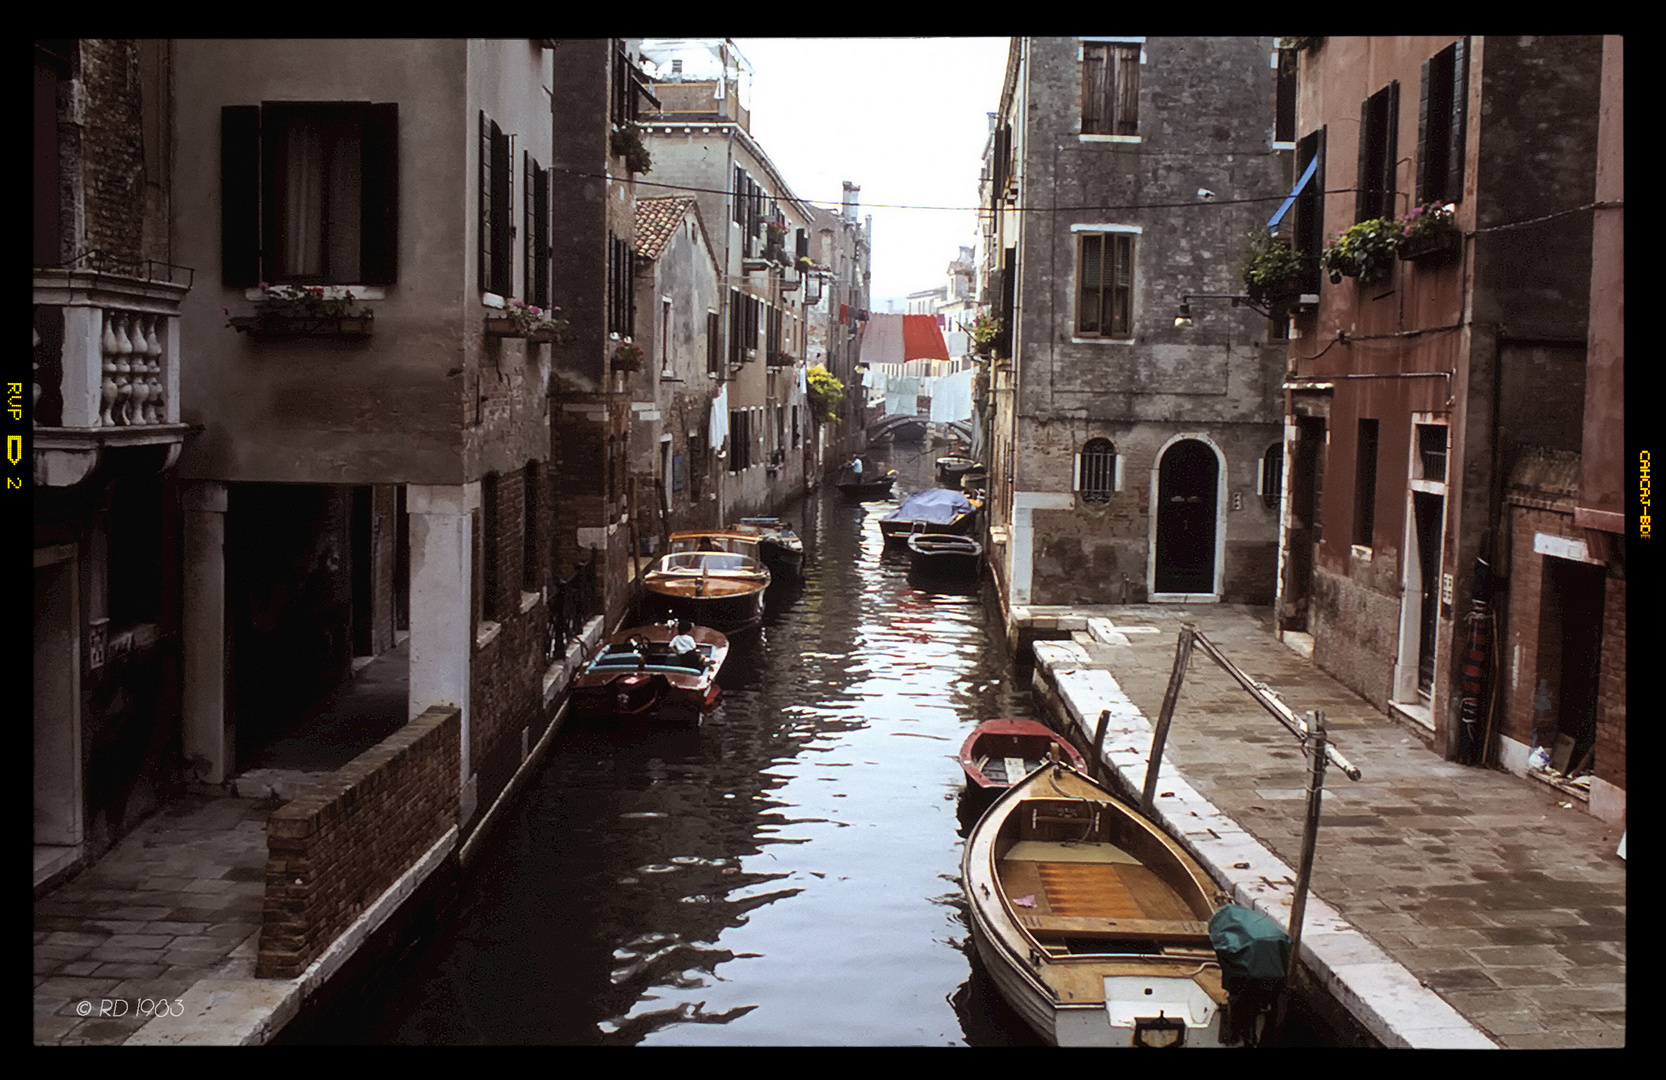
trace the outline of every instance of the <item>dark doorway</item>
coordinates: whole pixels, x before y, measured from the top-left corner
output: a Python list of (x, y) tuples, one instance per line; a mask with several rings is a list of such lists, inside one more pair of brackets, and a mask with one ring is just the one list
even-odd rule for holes
[(1435, 641), (1439, 609), (1440, 545), (1444, 498), (1439, 495), (1414, 491), (1413, 501), (1420, 580), (1419, 644), (1417, 685), (1419, 694), (1426, 704), (1431, 698), (1435, 663)]
[(1307, 631), (1311, 582), (1316, 550), (1321, 538), (1320, 518), (1325, 434), (1324, 417), (1297, 417), (1290, 476), (1290, 514), (1283, 593), (1280, 614), (1280, 629), (1301, 632)]
[(1573, 745), (1568, 760), (1568, 775), (1575, 775), (1594, 748), (1602, 646), (1602, 622), (1605, 588), (1605, 569), (1601, 566), (1551, 557), (1544, 557), (1545, 602), (1550, 616), (1541, 622), (1542, 655), (1550, 652), (1556, 670), (1549, 678), (1558, 734), (1572, 740)]
[(1189, 439), (1172, 444), (1165, 452), (1159, 468), (1156, 550), (1153, 591), (1160, 593), (1209, 593), (1214, 592), (1218, 461), (1212, 448), (1199, 440)]

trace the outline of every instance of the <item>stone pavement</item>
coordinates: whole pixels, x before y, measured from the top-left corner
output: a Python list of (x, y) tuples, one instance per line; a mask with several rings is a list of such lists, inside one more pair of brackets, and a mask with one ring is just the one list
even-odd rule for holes
[[(1076, 629), (1068, 641), (1036, 642), (1036, 682), (1051, 685), (1089, 743), (1102, 709), (1114, 710), (1106, 756), (1138, 794), (1183, 622), (1190, 622), (1252, 679), (1269, 685), (1298, 716), (1319, 708), (1334, 745), (1363, 775), (1352, 782), (1333, 765), (1327, 772), (1303, 944), (1304, 959), (1387, 1046), (1618, 1047), (1625, 1044), (1625, 863), (1616, 853), (1623, 829), (1587, 815), (1562, 793), (1531, 779), (1445, 761), (1422, 742), (1275, 638), (1268, 608), (1212, 605), (1021, 609), (1014, 619)], [(1284, 924), (1300, 852), (1308, 765), (1295, 737), (1201, 650), (1194, 647), (1167, 742), (1155, 812), (1187, 839), (1242, 903), (1256, 903)]]
[(123, 1043), (159, 1015), (184, 1011), (188, 992), (206, 978), (252, 978), (264, 897), (267, 850), (266, 821), (277, 800), (187, 796), (162, 808), (89, 869), (34, 903), (34, 1044), (103, 1045)]

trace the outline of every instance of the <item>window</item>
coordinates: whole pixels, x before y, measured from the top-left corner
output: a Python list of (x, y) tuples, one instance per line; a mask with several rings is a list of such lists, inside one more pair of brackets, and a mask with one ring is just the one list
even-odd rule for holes
[(541, 167), (530, 155), (525, 155), (525, 227), (523, 232), (524, 284), (527, 300), (531, 303), (546, 308), (551, 305), (551, 269), (549, 181), (550, 171)]
[(1141, 45), (1134, 43), (1083, 42), (1082, 133), (1130, 136), (1138, 135), (1137, 110)]
[(1417, 203), (1458, 201), (1462, 198), (1467, 94), (1467, 38), (1460, 39), (1423, 64), (1419, 117), (1417, 183)]
[(607, 323), (607, 332), (633, 337), (636, 311), (634, 287), (636, 255), (629, 242), (609, 233), (609, 277)]
[(481, 479), (481, 592), (480, 617), (482, 621), (495, 621), (498, 616), (498, 596), (499, 568), (498, 475), (490, 472)]
[(1317, 294), (1320, 287), (1319, 258), (1325, 242), (1323, 218), (1326, 128), (1320, 128), (1301, 139), (1297, 144), (1296, 165), (1298, 178), (1316, 161), (1314, 174), (1298, 193), (1294, 207), (1293, 250), (1308, 256), (1309, 279), (1302, 287), (1304, 292)]
[(660, 353), (661, 370), (667, 372), (671, 370), (671, 343), (672, 299), (662, 297), (661, 304), (661, 316)]
[(731, 302), (729, 362), (738, 365), (753, 359), (752, 353), (758, 348), (758, 340), (762, 319), (762, 301), (737, 289), (731, 289)]
[(1085, 232), (1078, 234), (1077, 275), (1079, 285), (1076, 318), (1076, 334), (1085, 337), (1127, 337), (1131, 335), (1132, 268), (1134, 239), (1133, 233), (1113, 232)]
[(721, 380), (724, 373), (724, 353), (721, 316), (719, 312), (709, 310), (707, 316), (706, 338), (707, 360), (707, 372)]
[(1439, 424), (1416, 424), (1415, 429), (1417, 440), (1417, 457), (1415, 479), (1443, 484), (1446, 479), (1447, 457), (1447, 426)]
[(1399, 85), (1397, 80), (1364, 101), (1361, 108), (1359, 162), (1356, 186), (1356, 222), (1382, 217), (1394, 217), (1396, 213), (1394, 198), (1397, 161), (1396, 142)]
[(481, 291), (508, 297), (512, 295), (512, 259), (513, 219), (512, 214), (511, 137), (481, 111), (479, 117), (478, 229), (479, 233), (478, 268)]
[(1378, 419), (1360, 419), (1358, 423), (1358, 431), (1356, 448), (1355, 511), (1353, 544), (1370, 548), (1373, 543), (1378, 437)]
[(538, 526), (540, 470), (538, 461), (528, 461), (523, 474), (522, 592), (532, 593), (539, 591)]
[(1117, 478), (1118, 461), (1114, 444), (1103, 438), (1094, 438), (1087, 442), (1077, 457), (1076, 468), (1076, 489), (1085, 503), (1100, 504), (1109, 502), (1113, 493), (1118, 489)]
[(1275, 124), (1274, 143), (1289, 145), (1294, 143), (1296, 127), (1296, 94), (1298, 82), (1298, 50), (1281, 48), (1274, 53), (1273, 60), (1275, 68)]
[(1283, 443), (1273, 443), (1264, 453), (1259, 466), (1258, 491), (1265, 506), (1270, 509), (1276, 509), (1279, 504), (1282, 485), (1283, 457)]
[(730, 440), (729, 471), (734, 472), (742, 471), (750, 466), (753, 441), (750, 422), (751, 412), (746, 409), (732, 409), (730, 413)]
[(398, 104), (344, 103), (265, 103), (259, 106), (229, 106), (222, 108), (221, 187), (223, 285), (248, 288), (261, 282), (327, 284), (389, 284), (397, 279), (397, 154)]

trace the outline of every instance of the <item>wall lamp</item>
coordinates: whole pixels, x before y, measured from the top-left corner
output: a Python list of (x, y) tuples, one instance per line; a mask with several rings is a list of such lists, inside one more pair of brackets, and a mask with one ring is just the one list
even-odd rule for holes
[(1193, 299), (1228, 299), (1234, 308), (1241, 306), (1249, 308), (1264, 317), (1271, 318), (1271, 314), (1254, 305), (1247, 295), (1223, 294), (1184, 294), (1174, 324), (1178, 328), (1190, 328), (1195, 324), (1191, 315), (1189, 302)]

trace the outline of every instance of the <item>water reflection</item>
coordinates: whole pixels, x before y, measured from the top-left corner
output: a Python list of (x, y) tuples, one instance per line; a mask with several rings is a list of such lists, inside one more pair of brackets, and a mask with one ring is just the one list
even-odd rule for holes
[(1027, 692), (1016, 684), (979, 594), (927, 590), (909, 583), (907, 556), (885, 551), (876, 521), (896, 503), (847, 503), (831, 488), (792, 518), (811, 555), (802, 586), (773, 594), (762, 630), (736, 638), (722, 675), (724, 702), (697, 731), (627, 735), (573, 726), (559, 734), (547, 764), (471, 871), (457, 912), (414, 957), (398, 991), (368, 1005), (358, 1042), (706, 1045), (930, 1045), (1030, 1041), (975, 969), (959, 895), (958, 746), (979, 719), (1031, 715)]

